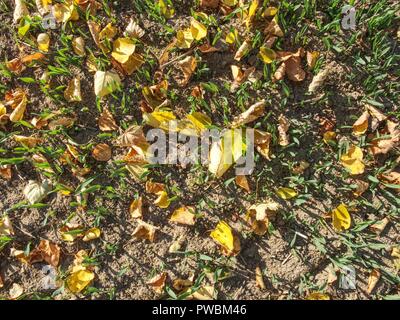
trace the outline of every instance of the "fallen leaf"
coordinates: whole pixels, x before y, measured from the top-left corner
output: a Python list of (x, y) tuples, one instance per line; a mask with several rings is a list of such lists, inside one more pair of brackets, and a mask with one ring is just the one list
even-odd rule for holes
[(355, 175), (362, 174), (364, 171), (365, 166), (363, 162), (362, 163), (363, 158), (363, 154), (362, 150), (358, 146), (352, 145), (349, 149), (347, 153), (342, 155), (340, 159), (342, 165), (349, 171), (351, 175)]
[(16, 283), (13, 283), (13, 284), (9, 291), (9, 295), (10, 299), (15, 300), (21, 296), (23, 295), (24, 290), (22, 286)]
[(190, 206), (182, 206), (174, 211), (170, 219), (170, 221), (182, 224), (189, 225), (194, 225), (195, 223), (196, 217), (195, 212), (196, 212), (194, 207)]
[(400, 270), (400, 247), (396, 246), (392, 249), (391, 255), (393, 262), (395, 268), (397, 272)]
[(51, 190), (51, 186), (48, 180), (43, 180), (42, 184), (38, 182), (33, 180), (29, 180), (23, 191), (23, 193), (27, 199), (30, 204), (34, 204), (39, 202), (44, 199)]
[(81, 90), (81, 85), (80, 80), (78, 77), (74, 77), (68, 84), (68, 85), (65, 91), (64, 90), (64, 95), (65, 99), (69, 102), (77, 102), (82, 101)]
[(297, 196), (297, 191), (291, 188), (284, 187), (280, 187), (282, 188), (277, 189), (276, 192), (279, 197), (285, 200), (288, 200), (292, 198)]
[(69, 275), (66, 281), (67, 286), (70, 291), (74, 293), (78, 293), (80, 292), (84, 289), (94, 280), (95, 276), (94, 272), (91, 271), (86, 269), (82, 269), (84, 270), (79, 270), (74, 272)]
[(373, 269), (370, 274), (368, 279), (368, 283), (367, 290), (366, 290), (368, 294), (371, 294), (380, 279), (381, 275), (380, 271), (377, 269)]
[(182, 245), (185, 239), (185, 235), (181, 234), (178, 239), (171, 244), (168, 251), (170, 253), (175, 253), (181, 250)]
[(336, 133), (332, 131), (328, 131), (323, 134), (323, 139), (324, 143), (327, 143), (325, 144), (330, 145), (336, 141)]
[(156, 275), (145, 283), (151, 286), (153, 290), (159, 294), (163, 293), (164, 290), (167, 277), (167, 273), (166, 272), (162, 272), (162, 273)]
[(156, 227), (153, 226), (143, 221), (138, 219), (138, 224), (134, 231), (133, 232), (132, 236), (138, 239), (143, 239), (151, 241), (149, 242), (154, 242)]
[(65, 23), (71, 20), (74, 21), (79, 20), (79, 15), (77, 9), (75, 8), (73, 0), (68, 0), (64, 2), (66, 3), (56, 3), (53, 7), (53, 12), (55, 19), (56, 17), (57, 22), (60, 22)]
[(56, 268), (59, 264), (60, 258), (60, 249), (58, 245), (50, 242), (51, 241), (45, 240), (41, 240), (39, 245), (38, 246), (38, 247), (31, 251), (30, 255), (29, 256), (29, 262), (32, 263), (40, 262), (44, 261), (48, 263), (50, 265)]
[(222, 247), (223, 253), (229, 256), (233, 255), (237, 255), (240, 251), (240, 241), (238, 237), (234, 235), (232, 230), (230, 226), (224, 221), (220, 221), (214, 230), (210, 233), (211, 238), (213, 239)]
[[(386, 154), (394, 148), (400, 144), (400, 130), (398, 127), (398, 123), (387, 119), (385, 128), (381, 131), (378, 134), (371, 142), (370, 151), (373, 155)], [(380, 138), (383, 136), (385, 138)]]
[(290, 124), (287, 118), (282, 114), (281, 114), (278, 119), (279, 123), (278, 127), (279, 139), (279, 145), (283, 146), (287, 146), (289, 144), (289, 140), (288, 133), (287, 133), (289, 129)]
[(273, 62), (276, 58), (277, 56), (274, 50), (271, 49), (263, 46), (263, 47), (260, 48), (259, 54), (262, 60), (265, 64), (269, 64)]
[(249, 40), (245, 40), (241, 45), (235, 54), (234, 58), (236, 61), (240, 61), (249, 51), (251, 47), (251, 43)]
[(105, 107), (98, 120), (99, 129), (102, 131), (113, 131), (118, 130), (118, 126), (116, 123), (114, 118), (112, 114), (107, 107)]
[(154, 205), (155, 205), (161, 208), (168, 208), (171, 202), (166, 191), (162, 191), (158, 193), (157, 192), (158, 198), (154, 201)]
[(330, 300), (330, 296), (327, 294), (319, 292), (313, 292), (308, 295), (307, 294), (306, 300)]
[(101, 234), (101, 230), (99, 228), (95, 227), (85, 231), (85, 232), (82, 240), (86, 242), (89, 241), (99, 238)]
[(257, 119), (263, 115), (264, 115), (265, 109), (265, 100), (262, 100), (258, 102), (249, 107), (245, 112), (234, 118), (231, 124), (233, 128), (239, 127), (240, 126), (251, 122)]
[(46, 33), (40, 33), (37, 38), (38, 48), (40, 50), (44, 52), (48, 52), (49, 47), (50, 43), (50, 38), (48, 34)]
[(113, 50), (111, 54), (114, 59), (120, 63), (126, 63), (134, 52), (136, 47), (134, 41), (129, 38), (117, 38), (113, 43)]
[(15, 0), (15, 6), (13, 14), (13, 19), (14, 23), (18, 23), (24, 16), (29, 16), (29, 12), (23, 0)]
[(15, 141), (28, 148), (32, 148), (39, 144), (43, 142), (43, 140), (34, 136), (27, 137), (27, 136), (18, 135), (14, 135), (13, 137)]
[(207, 35), (207, 29), (203, 24), (196, 20), (197, 19), (192, 18), (191, 21), (190, 30), (194, 39), (198, 41), (206, 37)]
[(116, 73), (108, 71), (104, 72), (105, 71), (96, 71), (94, 78), (94, 89), (96, 96), (101, 97), (103, 97), (111, 93), (117, 89), (121, 84), (121, 80), (119, 76)]
[(314, 68), (317, 61), (320, 55), (321, 54), (317, 51), (307, 51), (306, 57), (307, 59), (307, 64), (310, 69), (312, 69)]
[(351, 225), (351, 217), (348, 211), (346, 206), (344, 204), (340, 204), (339, 206), (332, 211), (332, 221), (334, 229), (338, 232), (349, 229)]
[(266, 288), (263, 278), (262, 272), (259, 266), (257, 266), (255, 270), (256, 284), (260, 289), (265, 290)]
[(239, 88), (239, 86), (243, 83), (255, 72), (256, 68), (254, 67), (247, 68), (243, 70), (239, 67), (235, 65), (231, 66), (232, 75), (234, 80), (229, 91), (234, 92)]
[(177, 31), (176, 38), (176, 46), (181, 49), (189, 49), (191, 46), (194, 40), (193, 35), (190, 29), (184, 29), (186, 30), (181, 30)]
[(98, 161), (102, 161), (105, 162), (111, 159), (112, 155), (112, 153), (111, 149), (109, 145), (104, 143), (103, 143), (96, 145), (92, 151), (92, 154), (94, 158)]
[(143, 37), (145, 35), (145, 31), (131, 18), (130, 18), (129, 22), (124, 32), (124, 35), (127, 37), (135, 38), (139, 39)]
[(0, 177), (7, 180), (11, 180), (12, 176), (12, 174), (11, 165), (0, 165)]
[(143, 215), (142, 210), (143, 212), (143, 201), (142, 197), (138, 197), (138, 198), (132, 201), (129, 208), (129, 212), (132, 219), (142, 219)]
[(390, 221), (391, 220), (387, 217), (384, 218), (371, 225), (370, 228), (372, 231), (379, 235), (382, 233)]
[(333, 63), (329, 64), (324, 68), (319, 71), (318, 74), (313, 77), (312, 81), (309, 86), (308, 90), (310, 93), (314, 93), (315, 92), (320, 88), (321, 88), (325, 81), (332, 71), (333, 67)]
[(0, 236), (10, 236), (14, 235), (14, 231), (12, 225), (12, 224), (8, 216), (4, 216), (0, 218)]
[(369, 187), (369, 183), (359, 179), (355, 179), (353, 180), (354, 184), (358, 187), (353, 191), (353, 194), (357, 197), (361, 196)]
[(85, 42), (83, 38), (81, 37), (74, 37), (72, 41), (72, 47), (75, 54), (81, 57), (84, 57), (86, 54), (85, 46)]
[(215, 293), (215, 289), (214, 286), (201, 286), (200, 288), (191, 294), (187, 297), (188, 300), (192, 299), (199, 300), (214, 300)]
[(259, 130), (254, 130), (254, 143), (258, 152), (265, 158), (270, 161), (269, 152), (270, 154), (270, 145), (271, 139), (272, 137), (270, 133)]
[(187, 85), (194, 72), (196, 69), (197, 65), (196, 58), (192, 56), (189, 56), (180, 61), (179, 60), (177, 64), (183, 73), (183, 78), (182, 80), (178, 79), (179, 86), (183, 86)]
[(358, 136), (358, 135), (362, 135), (367, 131), (368, 127), (368, 122), (370, 115), (371, 114), (367, 111), (364, 111), (364, 112), (357, 120), (353, 125), (353, 133)]
[(165, 18), (169, 19), (173, 16), (175, 12), (174, 8), (170, 5), (166, 3), (166, 0), (159, 0), (158, 3), (160, 10), (162, 14)]
[(200, 0), (200, 7), (209, 8), (214, 8), (212, 9), (218, 8), (219, 4), (220, 1), (218, 0)]
[(284, 35), (284, 34), (278, 23), (278, 20), (276, 15), (267, 26), (264, 30), (264, 33), (268, 35), (271, 35), (279, 37), (283, 37)]
[(238, 175), (235, 177), (235, 181), (237, 185), (248, 192), (251, 192), (248, 182), (247, 177), (244, 175)]

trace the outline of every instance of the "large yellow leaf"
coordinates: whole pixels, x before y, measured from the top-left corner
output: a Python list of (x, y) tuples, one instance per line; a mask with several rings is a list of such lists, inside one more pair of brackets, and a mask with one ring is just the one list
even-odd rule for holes
[(120, 63), (124, 64), (125, 63), (129, 60), (130, 56), (135, 52), (135, 45), (133, 41), (129, 38), (119, 38), (114, 41), (113, 46), (113, 50), (111, 54), (114, 59)]
[(89, 270), (83, 269), (85, 270), (79, 270), (74, 272), (68, 277), (66, 282), (68, 287), (70, 291), (74, 293), (78, 293), (80, 292), (91, 283), (95, 276), (93, 272)]
[(207, 35), (207, 28), (201, 23), (193, 18), (192, 17), (191, 23), (190, 30), (194, 39), (196, 40), (200, 40), (206, 37)]
[(176, 36), (177, 40), (176, 44), (178, 48), (182, 49), (186, 49), (190, 48), (194, 40), (193, 35), (191, 31), (191, 29), (184, 29), (186, 30), (181, 30), (177, 31), (177, 35)]
[(277, 188), (276, 192), (279, 197), (285, 200), (287, 200), (297, 196), (297, 191), (291, 188), (283, 187), (282, 187), (278, 189)]
[(224, 221), (220, 221), (216, 227), (211, 233), (210, 235), (222, 248), (224, 253), (228, 255), (237, 255), (240, 251), (240, 243), (239, 239), (234, 234), (230, 226)]
[(121, 80), (119, 76), (116, 73), (108, 71), (104, 72), (105, 71), (96, 71), (94, 78), (94, 89), (96, 96), (101, 97), (105, 96), (111, 93), (117, 89), (121, 84)]
[(351, 217), (345, 205), (344, 204), (340, 204), (339, 206), (332, 211), (332, 220), (333, 226), (335, 230), (340, 232), (340, 231), (349, 229), (351, 225)]
[(365, 166), (362, 160), (363, 160), (363, 153), (361, 149), (357, 146), (353, 145), (349, 149), (347, 153), (342, 155), (340, 159), (340, 160), (342, 164), (351, 174), (352, 175), (356, 175), (361, 174), (364, 172)]

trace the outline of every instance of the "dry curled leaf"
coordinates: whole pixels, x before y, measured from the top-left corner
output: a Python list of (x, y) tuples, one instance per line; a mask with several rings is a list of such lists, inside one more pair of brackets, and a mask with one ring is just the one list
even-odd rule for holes
[(278, 136), (279, 141), (279, 145), (283, 146), (287, 146), (289, 143), (289, 139), (288, 132), (290, 124), (287, 118), (282, 114), (281, 114), (278, 119), (279, 123), (278, 128), (279, 138)]
[(162, 272), (162, 273), (156, 275), (152, 278), (147, 281), (146, 280), (146, 284), (150, 285), (154, 291), (158, 293), (159, 294), (161, 294), (164, 290), (167, 277), (167, 273), (166, 272)]
[(143, 217), (143, 201), (142, 197), (138, 197), (138, 198), (132, 201), (129, 208), (129, 212), (132, 219), (142, 219)]
[(23, 0), (15, 0), (15, 6), (13, 15), (13, 19), (14, 23), (18, 23), (24, 16), (28, 16), (29, 14), (29, 12)]
[(98, 124), (101, 131), (113, 131), (118, 130), (118, 127), (112, 114), (107, 107), (105, 107), (98, 120)]
[(33, 180), (29, 180), (28, 183), (23, 190), (23, 193), (30, 204), (34, 204), (39, 202), (44, 199), (51, 190), (51, 185), (49, 181), (44, 179), (42, 183)]
[(155, 237), (156, 227), (153, 226), (141, 220), (138, 220), (138, 224), (134, 231), (133, 232), (132, 236), (138, 239), (150, 240), (148, 241), (153, 242), (154, 242)]
[(182, 206), (174, 211), (170, 219), (170, 221), (175, 222), (181, 224), (190, 225), (194, 225), (196, 220), (195, 209), (193, 206)]
[(83, 38), (81, 37), (74, 37), (72, 41), (72, 47), (75, 54), (81, 57), (83, 57), (86, 55), (85, 42)]
[(308, 89), (309, 92), (312, 93), (316, 92), (318, 89), (322, 87), (325, 82), (325, 81), (331, 73), (333, 68), (333, 63), (329, 64), (324, 68), (316, 75), (313, 77), (312, 81), (309, 86)]
[(373, 293), (372, 292), (375, 288), (377, 284), (380, 279), (381, 275), (381, 272), (377, 269), (373, 269), (370, 274), (368, 280), (367, 293), (369, 294)]
[(145, 31), (131, 18), (130, 18), (129, 22), (124, 32), (124, 34), (126, 37), (130, 37), (139, 39), (143, 37), (145, 35)]
[(181, 70), (183, 74), (183, 78), (181, 79), (177, 79), (178, 82), (180, 86), (185, 86), (187, 85), (195, 70), (196, 70), (197, 64), (196, 58), (192, 56), (189, 56), (179, 61), (177, 64)]
[(77, 102), (82, 101), (81, 90), (81, 85), (80, 80), (77, 76), (69, 81), (68, 85), (65, 91), (64, 90), (64, 95), (65, 99), (69, 102)]
[(353, 125), (353, 133), (356, 135), (361, 135), (365, 133), (367, 131), (368, 127), (368, 122), (370, 115), (370, 114), (367, 110), (363, 112), (363, 113), (356, 121)]
[(12, 172), (11, 165), (0, 165), (0, 177), (7, 180), (11, 180), (12, 176)]
[(31, 251), (30, 255), (29, 256), (29, 262), (32, 263), (40, 262), (44, 261), (48, 263), (50, 265), (56, 268), (59, 264), (60, 258), (60, 249), (58, 245), (50, 242), (51, 241), (45, 240), (41, 240), (40, 245), (39, 243), (38, 247)]
[(231, 124), (233, 128), (239, 127), (240, 126), (251, 122), (257, 119), (263, 115), (264, 115), (265, 109), (265, 100), (262, 100), (258, 102), (249, 107), (248, 110), (247, 110), (238, 116), (234, 118)]
[(238, 175), (235, 177), (235, 181), (237, 185), (248, 192), (251, 192), (247, 177), (244, 175)]
[(241, 45), (235, 54), (234, 58), (236, 61), (240, 61), (249, 51), (251, 48), (251, 43), (249, 40), (245, 40)]
[(256, 283), (256, 284), (260, 289), (265, 290), (266, 288), (263, 278), (262, 272), (259, 266), (257, 266), (255, 271)]
[(92, 152), (93, 157), (98, 161), (103, 161), (105, 162), (111, 159), (112, 153), (111, 149), (109, 145), (104, 143), (102, 143), (95, 146)]

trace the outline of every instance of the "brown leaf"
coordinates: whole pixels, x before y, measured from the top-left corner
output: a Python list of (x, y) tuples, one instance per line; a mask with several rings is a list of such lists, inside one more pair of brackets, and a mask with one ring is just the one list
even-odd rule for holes
[(251, 192), (248, 182), (247, 177), (244, 175), (239, 175), (235, 177), (235, 181), (238, 186), (242, 188), (248, 192)]
[(390, 120), (387, 120), (385, 129), (380, 132), (380, 136), (390, 136), (383, 138), (377, 137), (371, 141), (371, 145), (369, 149), (373, 155), (386, 154), (400, 143), (400, 129), (398, 129), (398, 123)]
[(251, 122), (257, 119), (263, 115), (265, 111), (265, 100), (262, 100), (258, 102), (249, 107), (246, 111), (239, 115), (234, 118), (231, 124), (233, 128), (239, 127), (240, 126)]
[(391, 220), (387, 217), (384, 218), (378, 221), (370, 226), (370, 229), (378, 235), (380, 235), (384, 230), (390, 221)]
[(93, 157), (97, 160), (100, 161), (108, 161), (110, 158), (111, 160), (112, 152), (110, 146), (106, 144), (102, 143), (95, 146), (92, 152)]
[(304, 70), (302, 69), (301, 64), (301, 58), (296, 56), (295, 56), (289, 59), (285, 62), (286, 66), (285, 68), (288, 78), (293, 81), (299, 82), (304, 80), (306, 75)]
[(150, 285), (153, 289), (156, 292), (160, 294), (163, 293), (167, 277), (167, 273), (166, 272), (162, 272), (162, 273), (156, 275), (152, 278), (150, 280), (146, 281), (146, 284)]
[(353, 194), (357, 197), (361, 196), (369, 187), (369, 183), (359, 179), (354, 179), (353, 182), (357, 187), (353, 192)]
[(371, 294), (380, 279), (381, 275), (380, 271), (377, 269), (373, 269), (370, 274), (369, 277), (368, 282), (367, 293), (370, 294)]
[(196, 70), (197, 64), (196, 58), (192, 56), (189, 56), (184, 59), (179, 61), (178, 62), (177, 64), (183, 73), (183, 79), (177, 79), (178, 82), (180, 86), (184, 86), (188, 83), (194, 72)]
[(151, 241), (149, 242), (154, 242), (156, 227), (153, 226), (141, 220), (138, 220), (138, 225), (133, 232), (132, 236), (138, 239), (143, 239)]
[(129, 208), (129, 212), (131, 216), (131, 218), (135, 219), (140, 218), (138, 219), (142, 219), (143, 215), (142, 216), (143, 205), (143, 201), (142, 197), (138, 197), (138, 198), (132, 201)]
[(112, 114), (107, 107), (105, 107), (98, 120), (98, 124), (101, 131), (111, 131), (118, 130), (118, 127)]
[(353, 133), (356, 135), (361, 135), (365, 133), (367, 131), (368, 127), (368, 122), (370, 115), (371, 114), (367, 111), (364, 111), (364, 112), (357, 120), (353, 125)]
[(279, 145), (283, 146), (287, 146), (289, 143), (289, 138), (287, 133), (289, 129), (290, 124), (287, 118), (282, 114), (279, 117), (278, 134), (279, 132)]
[(267, 289), (266, 288), (263, 278), (262, 272), (259, 266), (257, 266), (255, 272), (256, 279), (256, 283), (259, 288), (263, 290)]
[(7, 180), (11, 180), (12, 176), (12, 174), (11, 165), (0, 165), (0, 177)]
[(60, 257), (60, 249), (58, 245), (54, 244), (47, 240), (41, 240), (41, 241), (38, 247), (31, 252), (29, 256), (29, 261), (32, 265), (32, 263), (40, 262), (44, 261), (51, 265), (51, 266), (56, 267), (58, 266)]
[(219, 4), (220, 1), (218, 0), (200, 0), (200, 7), (205, 8), (214, 8), (212, 9), (218, 8)]

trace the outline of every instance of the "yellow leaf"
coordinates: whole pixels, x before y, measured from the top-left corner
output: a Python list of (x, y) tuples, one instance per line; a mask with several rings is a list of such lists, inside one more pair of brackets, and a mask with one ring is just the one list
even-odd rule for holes
[(121, 80), (120, 77), (116, 73), (108, 71), (104, 72), (105, 71), (96, 71), (95, 75), (94, 76), (94, 89), (96, 96), (102, 97), (107, 95), (111, 93), (117, 89), (121, 84)]
[(328, 131), (323, 134), (323, 139), (324, 143), (326, 143), (328, 145), (336, 140), (336, 133), (332, 131)]
[(70, 20), (78, 20), (79, 16), (78, 12), (74, 6), (73, 0), (69, 0), (64, 3), (65, 4), (58, 3), (53, 6), (53, 12), (57, 22), (62, 22), (64, 23)]
[(70, 291), (74, 293), (78, 293), (80, 292), (91, 283), (95, 276), (93, 272), (85, 269), (86, 270), (81, 270), (74, 272), (70, 275), (69, 276), (66, 281), (68, 287)]
[(231, 228), (226, 222), (222, 221), (221, 220), (213, 231), (212, 231), (210, 235), (212, 239), (213, 239), (223, 248), (225, 253), (229, 255), (234, 255), (240, 252), (240, 242), (238, 238), (234, 235)]
[(323, 293), (317, 292), (313, 292), (309, 294), (306, 298), (308, 300), (330, 300), (330, 299), (329, 295)]
[(170, 18), (174, 15), (175, 11), (173, 7), (166, 3), (166, 0), (159, 0), (158, 5), (159, 3), (160, 10), (162, 14), (163, 14), (165, 18), (169, 19)]
[(109, 42), (110, 41), (115, 37), (118, 32), (117, 28), (115, 27), (110, 23), (109, 23), (100, 31), (98, 37), (99, 41), (105, 40), (106, 38)]
[(234, 30), (228, 33), (225, 40), (228, 44), (232, 44), (238, 42), (239, 40), (239, 36), (238, 31), (239, 30), (235, 29)]
[(238, 2), (238, 0), (222, 0), (222, 3), (225, 5), (232, 7), (232, 6), (236, 6)]
[(133, 53), (125, 63), (121, 64), (121, 65), (123, 69), (127, 75), (131, 75), (131, 74), (139, 69), (144, 63), (145, 62), (143, 58), (140, 54), (134, 53)]
[(238, 175), (235, 177), (235, 181), (237, 185), (248, 192), (250, 192), (251, 191), (249, 185), (247, 178), (245, 175)]
[(262, 59), (264, 63), (269, 64), (273, 62), (276, 58), (277, 55), (276, 55), (275, 51), (269, 48), (265, 47), (261, 47), (259, 52)]
[(176, 36), (177, 40), (176, 44), (178, 48), (182, 49), (186, 49), (190, 48), (194, 40), (193, 35), (190, 29), (186, 29), (184, 30), (180, 30), (178, 31)]
[(351, 217), (345, 205), (344, 204), (340, 204), (339, 206), (332, 211), (332, 221), (334, 229), (339, 232), (343, 230), (346, 230), (350, 228), (351, 224)]
[(190, 29), (193, 37), (194, 39), (199, 41), (207, 36), (207, 29), (204, 25), (193, 18), (192, 17)]
[(297, 191), (291, 188), (284, 187), (280, 187), (276, 192), (279, 197), (285, 200), (288, 200), (292, 198), (297, 196)]
[(26, 109), (27, 102), (27, 98), (25, 92), (21, 90), (16, 89), (14, 93), (16, 94), (14, 100), (17, 103), (15, 107), (13, 106), (14, 109), (9, 118), (11, 122), (16, 122), (22, 120)]
[(81, 37), (75, 37), (72, 41), (72, 46), (75, 54), (76, 54), (79, 56), (83, 57), (86, 55), (85, 46), (85, 42), (83, 38)]
[(365, 166), (363, 162), (362, 163), (363, 157), (363, 153), (361, 149), (357, 146), (353, 145), (349, 149), (347, 153), (342, 155), (340, 159), (341, 162), (344, 167), (349, 171), (351, 175), (356, 175), (361, 174), (364, 172)]
[(191, 206), (184, 206), (175, 210), (172, 215), (170, 219), (170, 221), (175, 222), (182, 224), (189, 225), (194, 225), (196, 217), (195, 212), (195, 208)]
[(246, 26), (249, 27), (252, 21), (253, 20), (259, 5), (259, 0), (253, 0), (249, 8), (248, 14), (246, 20)]
[(88, 230), (84, 233), (84, 236), (82, 240), (86, 242), (92, 240), (99, 238), (101, 234), (101, 230), (98, 228), (95, 227)]
[(157, 111), (157, 110), (150, 113), (144, 113), (143, 116), (144, 121), (149, 125), (155, 128), (162, 128), (160, 129), (168, 130), (170, 121), (176, 120), (175, 116), (172, 112), (168, 111)]
[(358, 136), (363, 134), (367, 131), (368, 127), (368, 122), (370, 115), (368, 111), (366, 110), (357, 120), (353, 125), (353, 133)]
[(9, 236), (14, 234), (14, 232), (10, 219), (9, 220), (8, 216), (5, 216), (1, 218), (0, 219), (0, 236)]
[(159, 191), (161, 192), (157, 193), (158, 197), (154, 202), (154, 206), (155, 205), (161, 208), (168, 208), (170, 204), (170, 201), (168, 195), (166, 191)]
[(212, 123), (211, 118), (206, 115), (202, 113), (198, 112), (194, 112), (186, 116), (186, 119), (190, 121), (193, 125), (197, 131), (199, 133), (200, 133), (208, 128), (207, 127), (211, 125)]
[(81, 94), (81, 90), (80, 79), (76, 77), (69, 82), (69, 83), (65, 91), (64, 90), (64, 95), (65, 99), (69, 102), (78, 102), (82, 100)]
[(278, 8), (274, 7), (268, 7), (264, 10), (263, 15), (263, 17), (272, 17), (276, 15), (278, 11)]
[(124, 167), (129, 171), (129, 172), (133, 178), (136, 182), (141, 182), (146, 180), (147, 178), (147, 173), (149, 172), (148, 168), (144, 167), (145, 164), (129, 164)]
[(37, 38), (38, 48), (40, 50), (46, 52), (48, 52), (50, 42), (50, 38), (48, 34), (46, 33), (40, 33)]
[(132, 54), (135, 52), (135, 45), (133, 41), (129, 38), (119, 38), (114, 41), (113, 46), (112, 57), (117, 61), (123, 64), (127, 62)]

